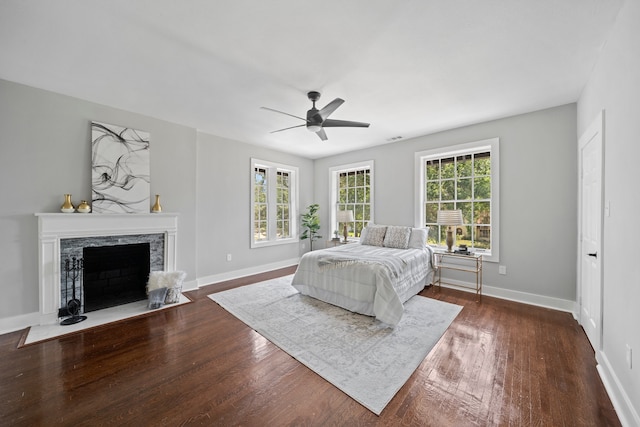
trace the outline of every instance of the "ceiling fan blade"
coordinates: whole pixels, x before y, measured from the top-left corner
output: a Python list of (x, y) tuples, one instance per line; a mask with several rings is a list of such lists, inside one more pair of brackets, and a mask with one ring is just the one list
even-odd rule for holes
[(284, 112), (270, 108), (266, 107), (259, 107), (262, 109), (268, 110), (274, 112), (290, 116), (304, 121), (307, 122), (307, 119), (297, 116)]
[(322, 123), (322, 127), (369, 127), (370, 125), (369, 123), (357, 122), (353, 121), (337, 120), (327, 119)]
[(322, 119), (322, 120), (326, 120), (335, 110), (345, 102), (344, 100), (340, 98), (336, 98), (328, 104), (317, 113)]
[(321, 128), (320, 130), (315, 133), (320, 137), (320, 138), (322, 141), (326, 141), (328, 139), (326, 134), (324, 130)]
[(271, 133), (275, 133), (283, 131), (300, 127), (306, 126), (306, 124), (300, 124), (302, 125), (298, 125), (281, 129), (269, 132)]

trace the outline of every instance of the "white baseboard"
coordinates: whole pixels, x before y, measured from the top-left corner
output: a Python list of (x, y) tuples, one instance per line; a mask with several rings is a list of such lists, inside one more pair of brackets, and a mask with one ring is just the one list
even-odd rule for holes
[(600, 377), (611, 400), (617, 415), (622, 425), (630, 427), (635, 426), (640, 426), (640, 416), (638, 412), (638, 408), (634, 408), (633, 404), (612, 368), (607, 356), (601, 351), (599, 351), (596, 358), (598, 362), (597, 369)]
[(231, 271), (214, 275), (205, 276), (197, 279), (198, 287), (217, 283), (230, 280), (270, 271), (299, 264), (299, 257), (290, 259), (268, 264), (261, 265), (243, 269)]
[(183, 291), (184, 292), (198, 289), (198, 281), (196, 280), (190, 280), (192, 281), (187, 281), (183, 282), (182, 292)]
[[(482, 294), (484, 295), (526, 304), (548, 308), (571, 313), (575, 319), (576, 313), (576, 302), (569, 300), (506, 289), (487, 285), (482, 285)], [(471, 283), (448, 279), (447, 280), (454, 284), (465, 287), (452, 286), (444, 283), (441, 286), (464, 291), (475, 293), (475, 283)]]
[(32, 325), (36, 325), (40, 323), (40, 313), (38, 312), (31, 313), (15, 316), (4, 318), (0, 318), (0, 334), (4, 334), (24, 329)]

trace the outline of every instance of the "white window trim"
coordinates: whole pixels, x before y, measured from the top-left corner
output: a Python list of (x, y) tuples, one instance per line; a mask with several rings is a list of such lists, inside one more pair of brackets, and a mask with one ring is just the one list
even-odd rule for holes
[(425, 215), (424, 208), (424, 202), (425, 184), (424, 180), (425, 174), (425, 161), (434, 158), (439, 158), (457, 155), (471, 151), (481, 151), (484, 149), (490, 149), (491, 153), (491, 251), (477, 251), (483, 253), (483, 260), (490, 262), (499, 262), (500, 223), (499, 214), (500, 210), (499, 195), (499, 138), (492, 138), (484, 140), (416, 152), (414, 157), (415, 161), (415, 178), (414, 223), (416, 227), (423, 227), (423, 219)]
[[(336, 208), (338, 201), (337, 186), (339, 173), (356, 169), (364, 169), (369, 168), (370, 172), (369, 176), (370, 180), (370, 215), (371, 217), (369, 221), (374, 224), (374, 160), (365, 161), (359, 162), (336, 166), (329, 168), (329, 186), (330, 190), (329, 194), (330, 218), (330, 225), (331, 229), (328, 233), (332, 235), (337, 223), (337, 213)], [(353, 240), (360, 240), (357, 238)]]
[[(251, 158), (250, 179), (251, 188), (250, 205), (250, 238), (251, 248), (255, 248), (287, 244), (295, 243), (299, 243), (298, 222), (299, 211), (298, 198), (298, 167), (274, 162)], [(255, 232), (254, 209), (255, 196), (254, 185), (254, 172), (256, 167), (265, 167), (269, 171), (268, 202), (268, 214), (269, 222), (267, 228), (268, 239), (264, 241), (254, 241)], [(270, 203), (271, 200), (276, 200), (276, 196), (275, 173), (279, 170), (290, 172), (291, 177), (290, 182), (290, 219), (291, 237), (279, 239), (276, 236), (275, 220), (276, 216), (276, 203)], [(273, 177), (270, 175), (273, 170)]]

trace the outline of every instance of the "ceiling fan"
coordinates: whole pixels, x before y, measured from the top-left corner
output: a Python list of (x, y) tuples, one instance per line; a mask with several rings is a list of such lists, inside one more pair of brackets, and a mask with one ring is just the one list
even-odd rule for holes
[(317, 102), (321, 95), (318, 91), (310, 91), (307, 95), (309, 100), (311, 100), (313, 104), (311, 109), (307, 111), (306, 119), (301, 117), (267, 107), (260, 107), (263, 109), (290, 116), (305, 121), (306, 123), (273, 131), (269, 133), (279, 132), (304, 126), (310, 131), (315, 133), (324, 141), (328, 139), (324, 129), (326, 127), (369, 127), (369, 123), (350, 121), (329, 119), (328, 117), (341, 105), (345, 102), (342, 98), (337, 98), (332, 101), (323, 108), (319, 110), (315, 107), (316, 100)]

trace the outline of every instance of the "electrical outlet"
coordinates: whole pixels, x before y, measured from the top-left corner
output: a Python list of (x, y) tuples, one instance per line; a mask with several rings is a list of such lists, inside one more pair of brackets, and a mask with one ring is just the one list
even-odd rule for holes
[(232, 254), (230, 253), (229, 252), (226, 256), (226, 260), (229, 261), (233, 260), (232, 259)]
[(628, 343), (626, 346), (626, 359), (629, 369), (632, 369), (632, 349), (630, 345)]
[(304, 250), (306, 247), (305, 243), (302, 243), (302, 249)]
[(506, 275), (506, 266), (502, 265), (500, 265), (499, 268), (499, 274), (504, 275)]

